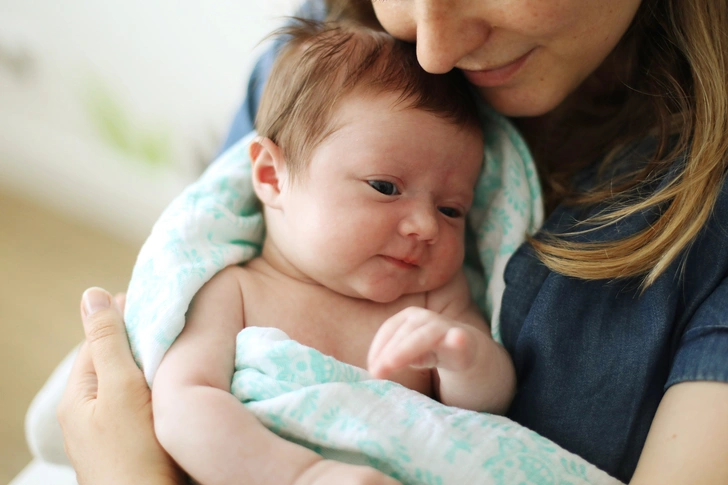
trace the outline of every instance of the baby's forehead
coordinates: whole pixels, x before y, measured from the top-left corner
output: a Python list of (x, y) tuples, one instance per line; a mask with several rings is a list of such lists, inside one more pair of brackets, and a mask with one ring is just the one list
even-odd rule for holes
[(425, 170), (443, 174), (443, 181), (451, 171), (465, 171), (471, 179), (476, 177), (482, 165), (483, 153), (482, 131), (479, 126), (457, 124), (453, 120), (438, 116), (426, 110), (401, 103), (396, 94), (391, 93), (383, 95), (352, 96), (343, 101), (334, 114), (325, 138), (313, 149), (310, 161), (315, 161), (316, 155), (340, 157), (341, 163), (346, 164), (352, 160), (358, 162), (363, 170), (370, 164), (390, 172), (406, 173), (409, 169), (415, 172)]
[(406, 91), (400, 90), (383, 89), (365, 84), (338, 98), (328, 114), (327, 124), (332, 133), (366, 118), (375, 122), (380, 119), (384, 126), (394, 114), (405, 112), (413, 112), (421, 114), (425, 117), (439, 120), (442, 125), (464, 130), (482, 137), (483, 133), (481, 125), (477, 119), (457, 119), (434, 111), (417, 103), (416, 97)]

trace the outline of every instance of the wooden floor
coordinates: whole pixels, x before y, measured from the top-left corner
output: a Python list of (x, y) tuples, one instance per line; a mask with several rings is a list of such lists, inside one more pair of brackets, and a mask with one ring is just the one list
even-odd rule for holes
[(24, 414), (31, 400), (55, 366), (83, 338), (78, 310), (80, 297), (84, 289), (90, 286), (101, 286), (112, 292), (125, 291), (138, 248), (131, 244), (120, 241), (93, 228), (69, 221), (49, 211), (0, 192), (0, 484), (7, 484), (31, 459), (24, 437)]

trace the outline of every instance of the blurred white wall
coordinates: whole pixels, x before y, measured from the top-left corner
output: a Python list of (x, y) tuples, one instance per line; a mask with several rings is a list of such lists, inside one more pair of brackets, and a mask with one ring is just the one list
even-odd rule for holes
[(244, 83), (255, 57), (257, 43), (280, 22), (280, 16), (293, 13), (300, 0), (0, 0), (0, 189), (28, 197), (135, 242), (142, 241), (169, 200), (198, 175), (204, 163), (215, 154), (242, 96)]

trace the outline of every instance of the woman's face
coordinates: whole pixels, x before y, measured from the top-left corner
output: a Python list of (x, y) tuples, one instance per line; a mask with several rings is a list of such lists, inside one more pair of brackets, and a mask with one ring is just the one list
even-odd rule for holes
[(418, 59), (424, 70), (435, 73), (444, 73), (455, 67), (461, 69), (490, 105), (507, 116), (540, 116), (554, 109), (592, 73), (596, 70), (614, 48), (629, 26), (642, 0), (372, 0), (375, 12), (382, 26), (395, 37), (416, 43)]

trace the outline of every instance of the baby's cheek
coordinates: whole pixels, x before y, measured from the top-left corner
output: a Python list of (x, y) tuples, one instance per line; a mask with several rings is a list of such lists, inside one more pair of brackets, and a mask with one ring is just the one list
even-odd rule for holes
[(438, 264), (436, 264), (432, 274), (433, 282), (436, 283), (435, 287), (441, 286), (450, 281), (453, 277), (461, 268), (464, 260), (464, 250), (463, 243), (455, 238), (452, 244), (448, 245), (448, 247), (444, 247), (436, 257)]

